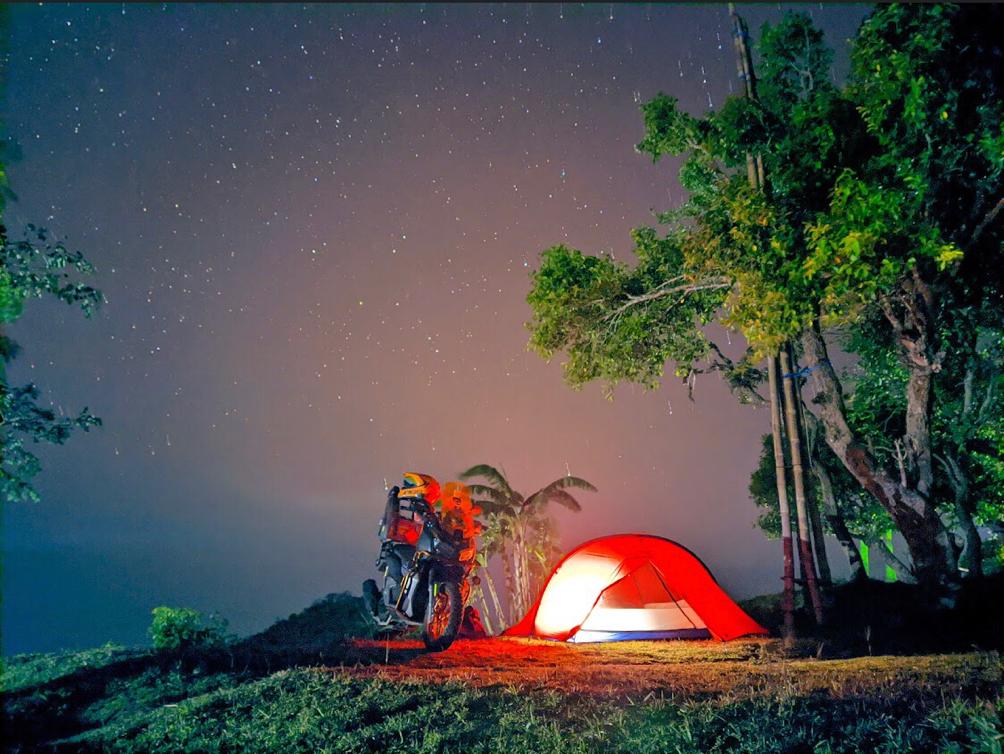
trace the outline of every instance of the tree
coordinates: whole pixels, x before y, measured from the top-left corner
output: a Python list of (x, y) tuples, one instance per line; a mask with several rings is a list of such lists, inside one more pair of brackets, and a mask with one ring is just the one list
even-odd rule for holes
[[(912, 580), (909, 568), (889, 548), (884, 536), (893, 526), (888, 514), (871, 496), (866, 493), (832, 453), (818, 434), (821, 430), (817, 427), (809, 432), (809, 461), (811, 473), (818, 482), (811, 488), (816, 504), (822, 512), (825, 531), (833, 536), (840, 544), (848, 561), (852, 580), (864, 579), (866, 575), (858, 543), (864, 543), (882, 566), (892, 568), (901, 580)], [(772, 539), (780, 536), (780, 519), (773, 448), (769, 435), (765, 435), (758, 464), (751, 475), (749, 487), (750, 497), (759, 510), (756, 525), (765, 535)]]
[[(993, 441), (994, 428), (1004, 425), (1004, 406), (999, 398), (1004, 380), (1004, 333), (980, 326), (964, 310), (951, 313), (955, 331), (946, 331), (940, 338), (944, 346), (944, 368), (936, 375), (932, 430), (933, 456), (943, 473), (936, 476), (935, 496), (939, 514), (958, 544), (960, 565), (970, 577), (983, 574), (984, 547), (979, 526), (1000, 530), (1004, 514), (1000, 478), (995, 472), (1001, 453)], [(872, 455), (897, 468), (905, 463), (906, 454), (901, 439), (905, 425), (907, 369), (897, 357), (895, 344), (881, 338), (882, 330), (866, 319), (845, 334), (841, 341), (843, 349), (856, 355), (858, 360), (840, 376), (851, 389), (847, 401), (848, 421)], [(818, 482), (816, 498), (826, 515), (827, 527), (845, 549), (854, 575), (861, 567), (854, 539), (865, 543), (882, 564), (892, 568), (901, 579), (910, 580), (909, 568), (890, 552), (883, 539), (893, 523), (884, 509), (860, 487), (822, 440), (822, 426), (809, 413), (809, 456), (811, 469)], [(772, 449), (765, 449), (750, 482), (751, 497), (762, 511), (757, 525), (771, 536), (776, 536), (779, 517)]]
[[(978, 527), (1002, 521), (1001, 492), (990, 471), (990, 457), (995, 448), (989, 440), (994, 426), (1004, 421), (1004, 409), (1000, 397), (1004, 359), (1004, 332), (988, 325), (987, 318), (974, 317), (972, 311), (963, 306), (946, 313), (939, 339), (943, 347), (942, 368), (933, 379), (932, 452), (936, 467), (934, 495), (941, 517), (960, 544), (960, 565), (968, 575), (978, 577), (983, 571), (982, 543)], [(910, 379), (907, 368), (896, 357), (895, 344), (881, 338), (881, 331), (866, 321), (848, 335), (846, 346), (859, 356), (859, 366), (845, 381), (853, 385), (852, 399), (848, 401), (849, 420), (873, 454), (900, 468), (900, 475), (906, 475), (906, 452), (900, 439), (906, 420), (907, 403), (904, 388)]]
[[(934, 6), (904, 8), (892, 6), (877, 10), (863, 25), (852, 56), (853, 74), (848, 91), (878, 149), (862, 167), (845, 169), (836, 183), (830, 209), (808, 228), (812, 251), (806, 260), (816, 276), (834, 262), (865, 279), (872, 277), (877, 288), (862, 303), (864, 309), (881, 312), (881, 331), (889, 336), (906, 371), (904, 420), (900, 457), (895, 467), (883, 463), (858, 441), (842, 404), (841, 387), (826, 359), (825, 343), (816, 328), (806, 328), (802, 336), (808, 363), (821, 366), (809, 382), (828, 441), (854, 475), (887, 509), (908, 542), (917, 576), (930, 583), (955, 578), (955, 548), (939, 515), (932, 425), (938, 380), (950, 369), (942, 336), (960, 311), (967, 309), (998, 323), (1002, 312), (998, 278), (985, 276), (1002, 262), (1000, 222), (994, 224), (1004, 201), (1004, 142), (1000, 45), (991, 29), (1002, 20), (1001, 10)], [(844, 283), (837, 290), (854, 291), (855, 286)], [(975, 338), (977, 328), (969, 326), (966, 333)]]
[[(567, 351), (566, 376), (574, 385), (594, 378), (656, 383), (667, 359), (686, 380), (709, 368), (723, 372), (741, 390), (756, 386), (751, 360), (777, 351), (787, 341), (799, 342), (807, 371), (808, 407), (820, 423), (827, 445), (864, 490), (888, 513), (908, 544), (917, 579), (934, 588), (950, 588), (956, 575), (952, 544), (934, 498), (934, 462), (931, 448), (932, 376), (943, 368), (938, 335), (947, 308), (965, 300), (988, 317), (1000, 315), (1000, 291), (990, 270), (1002, 267), (1000, 215), (1004, 162), (999, 48), (993, 29), (999, 26), (1000, 9), (882, 6), (865, 21), (854, 44), (852, 81), (841, 90), (829, 81), (829, 53), (807, 17), (794, 13), (761, 34), (760, 97), (756, 100), (735, 97), (701, 119), (680, 111), (674, 98), (661, 94), (643, 106), (647, 134), (638, 149), (653, 156), (685, 155), (679, 178), (690, 195), (684, 207), (659, 217), (667, 231), (635, 230), (636, 267), (557, 246), (544, 252), (528, 300), (533, 310), (531, 345), (546, 358)], [(904, 475), (869, 451), (849, 422), (843, 384), (828, 359), (827, 329), (851, 327), (875, 312), (907, 370)], [(750, 346), (750, 355), (735, 365), (724, 358), (702, 329), (712, 320), (740, 332)], [(767, 180), (763, 192), (750, 187), (744, 170), (747, 153), (762, 159)]]
[(34, 383), (13, 387), (9, 385), (5, 367), (19, 352), (19, 345), (6, 334), (4, 327), (20, 317), (26, 300), (51, 296), (68, 304), (79, 306), (86, 317), (90, 317), (103, 300), (101, 292), (77, 280), (77, 275), (93, 273), (93, 268), (80, 252), (70, 251), (60, 242), (52, 242), (46, 230), (28, 224), (24, 237), (16, 242), (9, 242), (5, 226), (0, 225), (0, 382), (0, 412), (2, 416), (2, 462), (0, 466), (0, 492), (7, 501), (38, 500), (31, 481), (41, 468), (37, 458), (27, 445), (42, 442), (63, 444), (75, 429), (88, 431), (102, 422), (85, 408), (75, 416), (62, 418), (37, 403), (41, 393)]
[(526, 497), (513, 489), (503, 472), (487, 464), (472, 466), (458, 476), (463, 480), (480, 479), (487, 483), (469, 485), (472, 495), (479, 497), (474, 502), (484, 513), (482, 544), (485, 560), (496, 554), (500, 556), (505, 574), (509, 609), (509, 624), (515, 623), (529, 608), (536, 593), (552, 569), (560, 550), (553, 521), (546, 511), (547, 505), (553, 502), (575, 512), (582, 510), (580, 504), (568, 489), (596, 490), (595, 486), (583, 479), (569, 475), (555, 480)]

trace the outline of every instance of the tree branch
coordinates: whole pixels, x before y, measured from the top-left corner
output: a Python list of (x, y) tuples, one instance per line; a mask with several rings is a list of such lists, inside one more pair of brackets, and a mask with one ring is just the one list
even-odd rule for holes
[(1002, 197), (986, 214), (974, 230), (973, 234), (970, 240), (970, 244), (974, 244), (982, 234), (988, 225), (994, 221), (994, 220), (1004, 207), (1004, 197)]
[(628, 296), (627, 301), (613, 311), (604, 316), (604, 320), (616, 319), (627, 309), (662, 298), (678, 294), (688, 295), (704, 290), (717, 290), (730, 288), (733, 284), (731, 278), (723, 276), (698, 282), (679, 285), (670, 285), (684, 278), (680, 275), (661, 284), (647, 293), (635, 296)]

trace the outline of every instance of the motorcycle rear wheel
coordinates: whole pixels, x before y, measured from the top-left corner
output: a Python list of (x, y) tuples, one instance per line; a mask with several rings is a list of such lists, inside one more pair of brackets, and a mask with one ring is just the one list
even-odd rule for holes
[(432, 651), (442, 651), (449, 647), (455, 639), (459, 631), (462, 619), (463, 609), (459, 585), (451, 580), (432, 582), (423, 625), (423, 640), (427, 648)]

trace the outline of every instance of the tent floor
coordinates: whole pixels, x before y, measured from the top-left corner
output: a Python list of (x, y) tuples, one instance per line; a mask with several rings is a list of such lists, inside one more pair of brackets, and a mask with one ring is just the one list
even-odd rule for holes
[(567, 640), (573, 643), (588, 643), (626, 641), (671, 640), (696, 640), (712, 638), (710, 632), (705, 628), (690, 628), (662, 631), (614, 631), (580, 630)]

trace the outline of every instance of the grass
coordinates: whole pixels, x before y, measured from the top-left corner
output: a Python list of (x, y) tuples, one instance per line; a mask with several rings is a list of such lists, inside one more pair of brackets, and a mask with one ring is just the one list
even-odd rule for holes
[(2, 691), (6, 693), (19, 690), (25, 687), (41, 685), (78, 670), (89, 668), (100, 668), (120, 660), (146, 654), (143, 650), (128, 649), (109, 643), (103, 647), (84, 651), (70, 652), (24, 654), (5, 659), (2, 676)]
[(662, 696), (635, 701), (543, 691), (522, 694), (518, 689), (474, 688), (455, 683), (432, 685), (357, 678), (316, 669), (293, 669), (253, 681), (194, 694), (181, 702), (136, 712), (121, 711), (96, 728), (57, 743), (55, 751), (344, 752), (639, 752), (999, 752), (1001, 748), (1000, 704), (985, 700), (957, 697), (926, 704), (908, 690), (889, 697), (800, 696), (783, 690), (755, 698), (737, 699), (727, 696), (701, 700)]
[[(106, 649), (87, 652), (14, 658), (5, 671), (4, 709), (9, 751), (119, 752), (675, 752), (1002, 752), (1001, 662), (997, 653), (828, 660), (785, 658), (775, 642), (701, 642), (647, 643), (576, 647), (540, 642), (496, 641), (463, 643), (445, 653), (402, 655), (391, 665), (364, 657), (372, 642), (354, 648), (356, 665), (287, 668), (276, 672), (212, 669), (215, 659)], [(601, 667), (650, 670), (647, 683), (589, 683), (590, 673)], [(497, 675), (505, 663), (526, 671), (503, 678)], [(393, 652), (411, 652), (408, 642)]]
[(641, 642), (574, 646), (561, 643), (510, 639), (458, 642), (445, 653), (428, 654), (418, 642), (355, 638), (358, 601), (345, 596), (330, 596), (262, 633), (222, 649), (167, 653), (110, 646), (83, 652), (23, 655), (7, 660), (3, 672), (3, 733), (7, 752), (430, 752), (665, 753), (730, 752), (802, 754), (932, 752), (1001, 754), (1004, 737), (1001, 657), (997, 651), (849, 657), (845, 646), (832, 656), (818, 637), (786, 649), (776, 640), (717, 642)]

